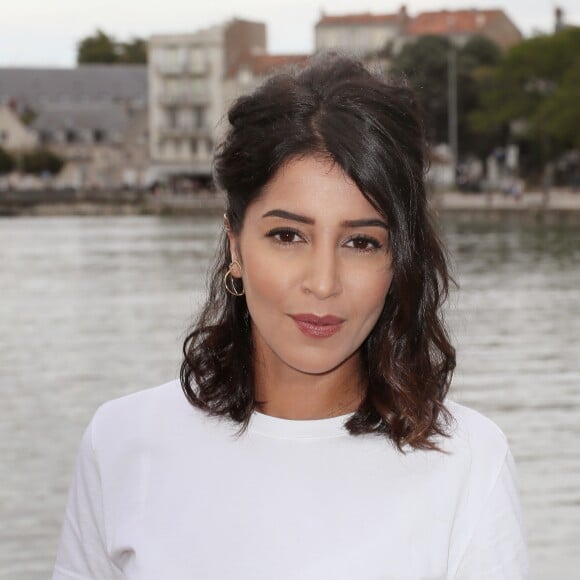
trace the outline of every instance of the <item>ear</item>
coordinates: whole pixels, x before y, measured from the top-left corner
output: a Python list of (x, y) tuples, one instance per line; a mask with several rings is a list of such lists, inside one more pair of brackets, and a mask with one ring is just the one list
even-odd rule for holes
[[(239, 250), (239, 246), (238, 239), (231, 230), (227, 232), (230, 252), (232, 260), (238, 262), (241, 266), (241, 256)], [(242, 274), (241, 268), (234, 264), (231, 270), (233, 276), (237, 278), (241, 278)]]

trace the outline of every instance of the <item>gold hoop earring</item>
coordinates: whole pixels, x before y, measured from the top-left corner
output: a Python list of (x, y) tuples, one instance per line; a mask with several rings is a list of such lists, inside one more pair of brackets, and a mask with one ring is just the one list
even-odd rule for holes
[(224, 285), (227, 292), (234, 296), (238, 297), (244, 295), (243, 285), (241, 290), (235, 287), (234, 277), (232, 273), (232, 269), (236, 264), (241, 271), (241, 266), (239, 262), (235, 260), (233, 260), (224, 276)]

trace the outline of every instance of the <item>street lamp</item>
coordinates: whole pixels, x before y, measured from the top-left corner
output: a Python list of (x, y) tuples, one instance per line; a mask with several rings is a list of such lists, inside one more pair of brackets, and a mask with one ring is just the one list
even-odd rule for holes
[(449, 38), (448, 61), (448, 65), (447, 69), (448, 75), (448, 140), (452, 156), (453, 178), (454, 185), (456, 181), (456, 173), (458, 161), (458, 101), (457, 94), (458, 90), (457, 75), (457, 50), (451, 37)]

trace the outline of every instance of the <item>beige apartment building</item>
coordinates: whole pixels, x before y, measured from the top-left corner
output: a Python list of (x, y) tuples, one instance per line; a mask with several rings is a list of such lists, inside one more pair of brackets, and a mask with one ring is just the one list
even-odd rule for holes
[(234, 20), (189, 34), (156, 35), (149, 40), (149, 150), (150, 156), (149, 183), (164, 182), (174, 183), (182, 179), (195, 180), (202, 185), (208, 184), (211, 174), (211, 160), (214, 146), (225, 127), (223, 118), (229, 97), (225, 81), (228, 72), (242, 59), (252, 55), (264, 53), (266, 49), (266, 26), (262, 23), (234, 19)]
[(406, 7), (402, 6), (398, 13), (376, 14), (366, 13), (339, 15), (331, 15), (323, 13), (315, 26), (315, 48), (317, 52), (336, 51), (340, 52), (344, 51), (362, 58), (375, 54), (379, 54), (392, 46), (402, 35), (408, 20)]
[(388, 60), (389, 54), (396, 54), (405, 44), (425, 35), (437, 35), (449, 37), (457, 45), (461, 45), (475, 35), (481, 35), (491, 40), (504, 49), (516, 44), (522, 40), (522, 35), (504, 11), (499, 9), (489, 10), (470, 9), (466, 10), (444, 10), (423, 12), (411, 17), (403, 4), (398, 13), (383, 14), (361, 13), (357, 14), (331, 15), (323, 13), (315, 28), (315, 43), (316, 51), (335, 51), (353, 54), (368, 61), (383, 56)]

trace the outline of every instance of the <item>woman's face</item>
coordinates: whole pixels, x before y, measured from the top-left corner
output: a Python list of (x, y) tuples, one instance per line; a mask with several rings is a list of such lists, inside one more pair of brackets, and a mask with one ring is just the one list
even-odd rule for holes
[(242, 265), (241, 271), (234, 266), (233, 275), (242, 278), (251, 321), (257, 357), (267, 364), (282, 365), (303, 373), (320, 374), (335, 370), (349, 360), (354, 362), (362, 344), (373, 328), (382, 310), (392, 277), (387, 224), (338, 165), (321, 156), (308, 156), (291, 160), (283, 166), (265, 188), (261, 196), (248, 207), (239, 236), (229, 235), (232, 254)]

